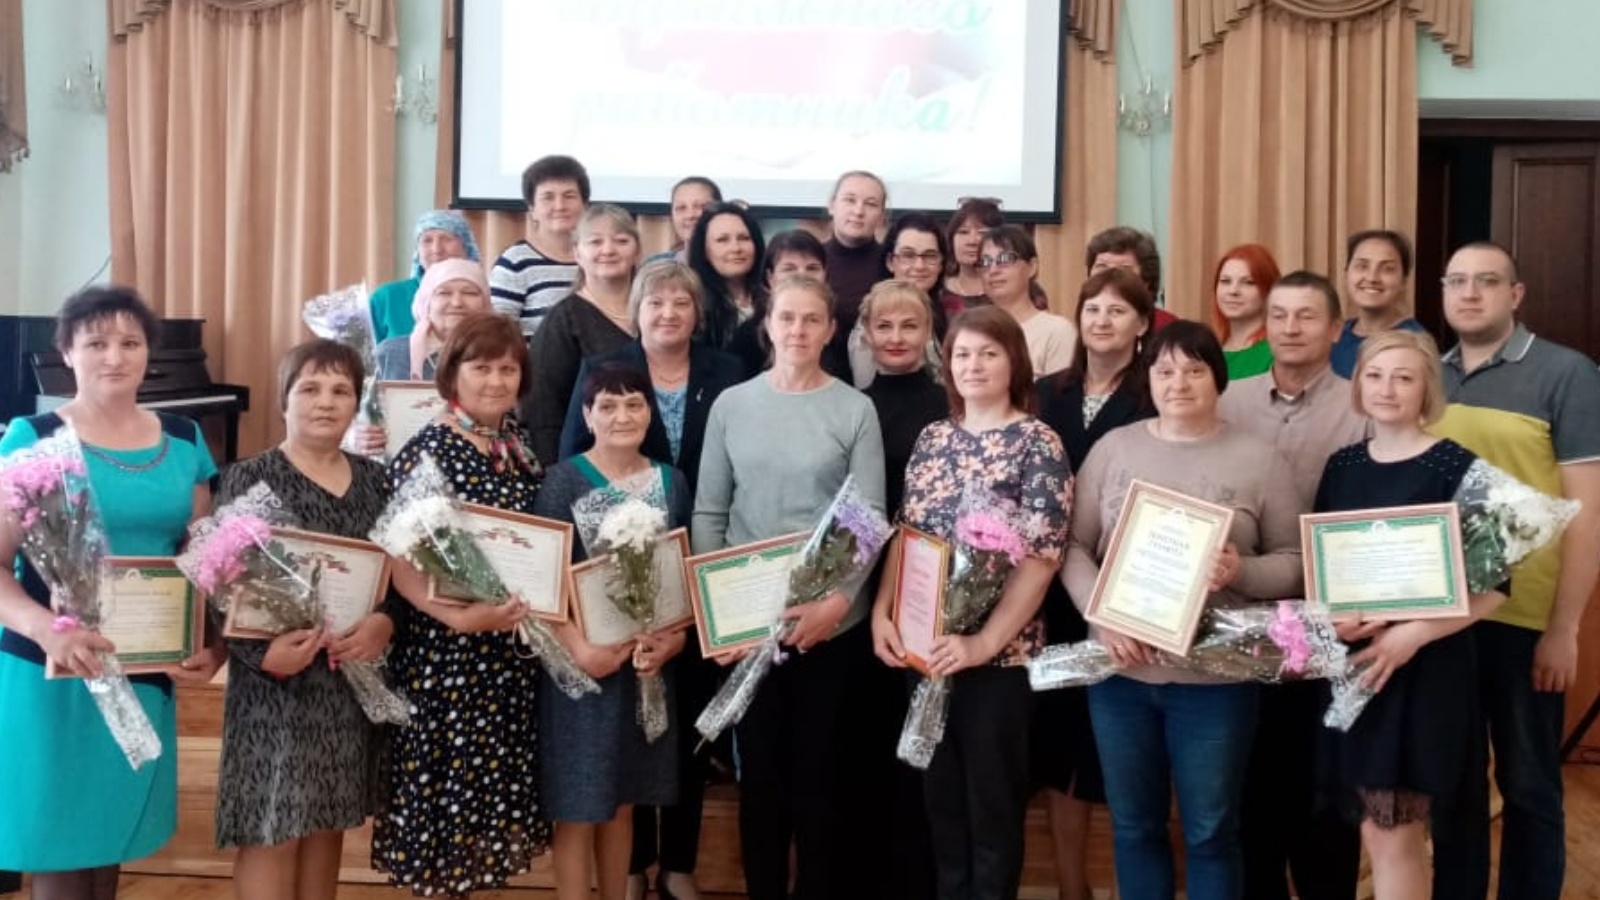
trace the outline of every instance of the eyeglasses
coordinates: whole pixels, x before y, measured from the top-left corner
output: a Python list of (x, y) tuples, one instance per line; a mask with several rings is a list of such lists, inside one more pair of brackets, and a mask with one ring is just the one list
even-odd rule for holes
[(981, 256), (977, 262), (978, 268), (1004, 268), (1023, 260), (1019, 254), (1012, 252), (1003, 252), (997, 256)]
[(938, 250), (931, 250), (920, 252), (909, 249), (901, 249), (893, 252), (891, 256), (902, 264), (907, 265), (919, 262), (929, 265), (938, 265), (944, 257)]
[(1441, 283), (1445, 290), (1456, 292), (1464, 291), (1470, 282), (1480, 290), (1493, 290), (1508, 282), (1507, 278), (1495, 272), (1481, 272), (1470, 275), (1459, 273), (1448, 275), (1441, 279)]

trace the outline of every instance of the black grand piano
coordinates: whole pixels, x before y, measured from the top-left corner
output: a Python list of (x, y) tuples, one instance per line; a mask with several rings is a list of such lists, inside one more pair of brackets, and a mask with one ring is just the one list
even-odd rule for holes
[[(212, 381), (206, 366), (206, 355), (200, 342), (203, 320), (162, 319), (146, 372), (138, 397), (141, 406), (198, 420), (215, 415), (226, 417), (222, 464), (237, 459), (239, 417), (249, 409), (249, 388)], [(18, 415), (31, 415), (55, 409), (76, 393), (75, 378), (54, 346), (55, 318), (35, 316), (0, 316), (0, 424)]]

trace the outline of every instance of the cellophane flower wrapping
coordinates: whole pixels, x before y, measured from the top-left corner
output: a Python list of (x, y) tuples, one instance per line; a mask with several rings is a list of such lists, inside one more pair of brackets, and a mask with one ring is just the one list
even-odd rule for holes
[(372, 321), (369, 293), (365, 282), (311, 298), (303, 309), (303, 321), (317, 337), (335, 341), (350, 347), (357, 352), (362, 361), (365, 375), (361, 389), (357, 421), (374, 425), (383, 425), (383, 417), (376, 391), (377, 374), (375, 329)]
[[(100, 586), (108, 574), (109, 543), (91, 487), (79, 437), (66, 425), (34, 445), (0, 459), (0, 501), (18, 529), (22, 551), (50, 591), (51, 606), (62, 626), (98, 630), (106, 613), (101, 604)], [(136, 770), (161, 756), (162, 743), (114, 653), (98, 653), (102, 676), (82, 679), (125, 759)]]
[[(785, 604), (786, 609), (823, 599), (837, 592), (853, 599), (868, 578), (893, 530), (883, 515), (861, 496), (853, 477), (849, 475), (799, 551), (799, 558), (791, 572)], [(707, 741), (714, 741), (725, 730), (743, 718), (770, 669), (787, 658), (781, 646), (793, 629), (793, 620), (780, 620), (764, 643), (741, 659), (716, 695), (695, 722), (696, 728)]]
[[(1207, 609), (1202, 616), (1197, 638), (1186, 657), (1158, 650), (1155, 664), (1237, 680), (1275, 683), (1321, 678), (1330, 681), (1333, 696), (1324, 724), (1347, 731), (1372, 695), (1361, 686), (1360, 673), (1348, 663), (1348, 649), (1339, 639), (1330, 618), (1316, 605), (1303, 600), (1287, 600), (1271, 603)], [(1070, 644), (1053, 645), (1040, 651), (1028, 663), (1030, 683), (1035, 691), (1093, 685), (1119, 672), (1104, 645), (1094, 638)]]
[[(447, 479), (432, 457), (424, 453), (406, 481), (397, 488), (368, 537), (395, 558), (403, 559), (421, 573), (450, 584), (462, 594), (455, 599), (501, 605), (513, 599), (505, 583), (468, 528), (460, 504)], [(581, 668), (543, 622), (530, 616), (517, 625), (516, 635), (564, 693), (574, 699), (599, 691), (599, 685)]]
[[(608, 600), (646, 633), (652, 631), (658, 619), (657, 604), (661, 581), (655, 562), (658, 543), (667, 532), (666, 500), (659, 475), (653, 467), (640, 474), (638, 482), (620, 483), (590, 491), (573, 505), (574, 520), (586, 548), (594, 555), (606, 554), (609, 558), (605, 565)], [(640, 678), (636, 720), (651, 744), (668, 731), (669, 719), (666, 688), (659, 671)]]
[[(973, 635), (981, 630), (1001, 596), (1010, 574), (1026, 555), (1026, 546), (1018, 521), (1018, 509), (985, 490), (969, 487), (963, 494), (955, 522), (955, 538), (951, 545), (951, 564), (944, 595), (944, 633), (951, 635)], [(923, 679), (914, 690), (897, 748), (898, 758), (916, 768), (927, 769), (945, 731), (950, 685), (946, 678)]]
[(1548, 496), (1482, 459), (1476, 459), (1462, 478), (1454, 498), (1460, 509), (1465, 569), (1469, 592), (1477, 594), (1493, 590), (1510, 578), (1512, 568), (1529, 555), (1555, 540), (1581, 507), (1580, 501)]
[[(253, 610), (263, 615), (262, 629), (276, 634), (321, 626), (328, 620), (319, 590), (321, 561), (300, 559), (272, 535), (273, 525), (293, 527), (296, 523), (267, 484), (262, 481), (191, 525), (185, 551), (177, 559), (178, 568), (203, 592), (224, 619), (236, 601), (247, 596)], [(370, 722), (410, 725), (409, 703), (386, 683), (383, 672), (385, 659), (344, 662), (337, 666)]]

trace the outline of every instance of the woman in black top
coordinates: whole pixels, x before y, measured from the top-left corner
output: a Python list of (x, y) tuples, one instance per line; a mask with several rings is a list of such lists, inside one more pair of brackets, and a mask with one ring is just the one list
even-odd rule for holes
[(704, 291), (703, 313), (697, 338), (713, 349), (727, 349), (739, 325), (752, 318), (760, 319), (758, 304), (765, 300), (760, 268), (765, 251), (762, 231), (753, 216), (742, 206), (732, 203), (716, 203), (705, 208), (688, 242), (687, 262), (701, 280)]
[[(1097, 440), (1111, 430), (1153, 415), (1141, 367), (1136, 365), (1143, 338), (1149, 331), (1155, 309), (1149, 291), (1137, 276), (1122, 269), (1109, 269), (1091, 277), (1081, 288), (1076, 318), (1078, 338), (1070, 367), (1038, 382), (1039, 417), (1060, 435), (1074, 473), (1078, 470)], [(1036, 697), (1032, 760), (1036, 780), (1046, 788), (1061, 897), (1068, 900), (1091, 897), (1086, 868), (1090, 804), (1106, 799), (1084, 693), (1080, 688), (1042, 692)], [(1075, 642), (1087, 637), (1087, 626), (1058, 579), (1051, 584), (1043, 605), (1049, 643)]]

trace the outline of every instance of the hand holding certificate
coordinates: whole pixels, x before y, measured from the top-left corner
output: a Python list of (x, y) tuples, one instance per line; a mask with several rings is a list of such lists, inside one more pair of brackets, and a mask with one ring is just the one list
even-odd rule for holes
[(1134, 638), (1181, 657), (1189, 650), (1205, 603), (1216, 558), (1227, 543), (1233, 510), (1135, 479), (1130, 485), (1119, 520), (1113, 532), (1085, 616), (1089, 622)]
[[(97, 631), (116, 645), (116, 656), (127, 674), (162, 673), (192, 656), (202, 647), (204, 620), (199, 608), (200, 597), (171, 557), (107, 557), (109, 569), (100, 585), (100, 606), (103, 612)], [(53, 678), (71, 675), (49, 661), (46, 666), (46, 677)]]
[(1301, 526), (1308, 599), (1320, 604), (1335, 618), (1356, 616), (1373, 621), (1462, 616), (1469, 613), (1459, 514), (1455, 502), (1413, 506), (1302, 515)]

